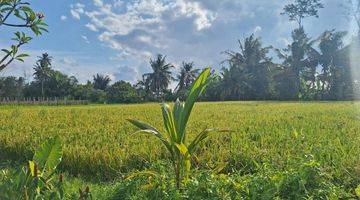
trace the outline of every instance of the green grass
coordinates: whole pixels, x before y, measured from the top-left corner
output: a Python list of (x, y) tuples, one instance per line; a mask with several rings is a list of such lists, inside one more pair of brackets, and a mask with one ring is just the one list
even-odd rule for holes
[[(221, 102), (219, 103), (197, 103), (190, 118), (188, 133), (190, 138), (205, 128), (229, 128), (234, 132), (230, 133), (213, 134), (207, 142), (201, 143), (201, 148), (196, 152), (197, 158), (193, 159), (193, 167), (203, 170), (212, 170), (224, 165), (223, 173), (235, 174), (242, 177), (251, 176), (269, 169), (275, 174), (284, 171), (292, 173), (298, 169), (304, 163), (316, 161), (329, 181), (347, 191), (352, 191), (360, 182), (360, 103), (346, 102), (296, 103), (286, 102), (282, 103), (272, 102)], [(134, 118), (144, 121), (151, 122), (162, 131), (161, 111), (158, 104), (137, 104), (135, 105), (99, 105), (60, 107), (23, 106), (19, 107), (4, 106), (0, 108), (0, 159), (18, 160), (23, 161), (32, 157), (32, 151), (46, 138), (59, 135), (64, 146), (64, 155), (60, 168), (73, 175), (80, 175), (91, 180), (110, 180), (124, 177), (130, 172), (147, 169), (156, 169), (155, 165), (159, 160), (166, 164), (169, 158), (163, 149), (162, 144), (148, 135), (131, 135), (136, 129), (125, 120), (129, 118)]]

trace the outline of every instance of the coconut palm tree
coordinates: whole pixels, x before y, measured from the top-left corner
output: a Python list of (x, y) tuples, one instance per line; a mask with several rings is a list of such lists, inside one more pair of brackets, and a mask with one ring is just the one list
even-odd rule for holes
[[(295, 29), (292, 33), (292, 38), (293, 42), (284, 49), (283, 50), (275, 49), (280, 59), (284, 61), (282, 63), (284, 70), (283, 69), (284, 74), (279, 76), (278, 76), (286, 82), (291, 83), (291, 87), (287, 87), (290, 91), (281, 91), (279, 92), (286, 95), (286, 99), (295, 100), (301, 98), (304, 94), (304, 89), (302, 83), (303, 81), (307, 82), (311, 82), (314, 80), (316, 69), (317, 62), (313, 63), (313, 54), (312, 45), (318, 40), (312, 40), (308, 37), (303, 28), (298, 28), (300, 29)], [(285, 84), (283, 82), (279, 82), (279, 85)], [(280, 77), (284, 75), (286, 77)], [(284, 80), (288, 78), (290, 80)]]
[(52, 72), (51, 66), (51, 62), (53, 58), (47, 53), (43, 53), (42, 56), (39, 56), (34, 68), (33, 68), (35, 72), (34, 73), (35, 79), (41, 82), (41, 92), (43, 98), (45, 96), (44, 85), (45, 81), (48, 80)]
[(175, 89), (175, 90), (179, 92), (190, 87), (192, 83), (196, 78), (198, 74), (199, 70), (200, 69), (194, 69), (194, 63), (192, 62), (183, 62), (181, 67), (180, 72), (177, 76), (176, 80), (180, 82), (178, 84)]
[(151, 58), (150, 61), (150, 65), (153, 71), (153, 72), (145, 74), (144, 73), (144, 78), (149, 85), (149, 88), (152, 93), (154, 93), (157, 98), (167, 89), (170, 83), (173, 78), (170, 71), (174, 66), (171, 64), (166, 62), (166, 56), (164, 56), (160, 54), (158, 54), (156, 59), (152, 60)]
[(252, 35), (239, 42), (240, 52), (232, 51), (225, 51), (227, 58), (224, 62), (230, 67), (227, 69), (223, 68), (222, 72), (223, 80), (223, 95), (233, 100), (248, 99), (261, 99), (269, 96), (271, 80), (270, 68), (272, 65), (271, 59), (267, 57), (270, 47), (263, 47), (260, 38), (256, 38)]
[(97, 74), (93, 76), (93, 85), (94, 89), (105, 90), (108, 86), (111, 81), (111, 78), (107, 75), (106, 75)]
[(344, 91), (348, 91), (348, 93), (352, 93), (351, 84), (351, 75), (349, 74), (351, 71), (349, 68), (350, 64), (348, 59), (349, 51), (349, 46), (344, 48), (343, 39), (347, 32), (335, 32), (335, 30), (330, 31), (326, 31), (320, 36), (319, 41), (319, 51), (312, 49), (318, 60), (321, 67), (321, 72), (318, 76), (318, 78), (321, 82), (321, 88), (319, 88), (322, 96), (327, 96), (333, 99), (341, 99), (345, 97)]

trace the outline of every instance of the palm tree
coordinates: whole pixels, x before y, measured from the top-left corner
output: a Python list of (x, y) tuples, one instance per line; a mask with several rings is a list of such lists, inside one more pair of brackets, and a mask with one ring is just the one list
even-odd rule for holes
[(223, 90), (224, 96), (227, 96), (233, 100), (246, 99), (258, 99), (265, 98), (269, 95), (271, 80), (270, 68), (272, 65), (271, 59), (267, 57), (270, 47), (262, 47), (261, 40), (253, 35), (246, 38), (242, 41), (238, 40), (240, 50), (239, 52), (229, 51), (224, 51), (228, 58), (224, 61), (228, 63), (229, 69), (223, 68)]
[[(275, 49), (278, 54), (278, 57), (283, 60), (282, 66), (284, 70), (284, 74), (281, 76), (287, 76), (280, 79), (290, 79), (285, 81), (286, 82), (291, 83), (291, 87), (289, 87), (290, 91), (281, 91), (282, 94), (287, 94), (286, 99), (290, 99), (294, 100), (300, 98), (303, 94), (302, 81), (309, 82), (313, 82), (315, 77), (316, 67), (317, 64), (312, 58), (313, 51), (312, 46), (317, 40), (312, 40), (308, 37), (303, 28), (298, 28), (300, 29), (296, 29), (292, 32), (292, 36), (293, 42), (288, 47), (282, 50)], [(284, 83), (279, 82), (279, 86)]]
[(41, 92), (43, 99), (45, 95), (44, 87), (44, 83), (50, 76), (52, 72), (51, 65), (52, 57), (47, 53), (43, 53), (42, 56), (39, 56), (34, 68), (33, 69), (35, 70), (34, 75), (35, 75), (35, 79), (41, 82)]
[(166, 56), (164, 56), (160, 54), (158, 54), (156, 59), (154, 60), (150, 59), (150, 65), (153, 71), (153, 72), (145, 74), (144, 73), (144, 77), (149, 86), (150, 91), (154, 93), (157, 98), (167, 89), (170, 83), (170, 82), (173, 78), (170, 69), (174, 67), (171, 63), (166, 63)]
[(200, 69), (193, 69), (194, 67), (194, 63), (192, 62), (183, 62), (180, 70), (180, 74), (177, 75), (177, 79), (179, 82), (175, 89), (175, 90), (179, 91), (178, 92), (189, 88), (194, 80), (195, 80), (198, 74), (199, 70)]
[(110, 77), (107, 75), (106, 75), (97, 74), (93, 76), (93, 85), (94, 89), (105, 90), (108, 86), (111, 81)]
[[(316, 53), (317, 57), (322, 68), (321, 73), (318, 77), (322, 83), (321, 88), (322, 95), (326, 94), (331, 96), (331, 98), (341, 99), (344, 95), (340, 94), (348, 88), (352, 86), (347, 80), (351, 80), (351, 75), (346, 75), (350, 72), (348, 60), (346, 55), (349, 55), (348, 48), (343, 48), (343, 39), (347, 32), (336, 32), (333, 30), (331, 31), (326, 31), (322, 34), (320, 38), (319, 49), (320, 51)], [(315, 48), (313, 51), (315, 52)]]

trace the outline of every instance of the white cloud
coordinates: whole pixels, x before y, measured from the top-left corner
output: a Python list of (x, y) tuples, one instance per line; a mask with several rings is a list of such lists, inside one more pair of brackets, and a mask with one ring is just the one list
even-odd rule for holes
[(76, 20), (80, 20), (80, 14), (77, 12), (73, 10), (70, 10), (70, 12), (73, 18), (78, 19)]
[(80, 20), (80, 15), (84, 13), (84, 11), (85, 5), (78, 3), (74, 5), (72, 4), (70, 5), (71, 9), (70, 8), (70, 13), (72, 16), (74, 18), (78, 20)]
[[(218, 67), (224, 57), (220, 52), (229, 49), (238, 49), (236, 40), (252, 33), (257, 34), (261, 33), (264, 45), (273, 45), (279, 48), (289, 43), (292, 28), (287, 17), (280, 15), (283, 7), (289, 0), (284, 1), (274, 0), (256, 0), (252, 1), (246, 0), (90, 0), (82, 2), (86, 2), (86, 7), (82, 4), (73, 4), (70, 11), (73, 18), (84, 21), (83, 26), (93, 32), (104, 46), (114, 50), (115, 54), (111, 55), (110, 62), (121, 63), (134, 69), (140, 74), (149, 69), (148, 59), (159, 53), (168, 55), (167, 60), (176, 63), (180, 63), (184, 60), (189, 61), (194, 61), (198, 67), (207, 66)], [(315, 37), (316, 32), (322, 31), (327, 28), (324, 24), (318, 22), (311, 26), (305, 24), (310, 35)], [(320, 12), (320, 19), (326, 21), (330, 28), (336, 28), (335, 22), (322, 17)], [(107, 69), (114, 76), (118, 77), (114, 70)], [(334, 2), (339, 0), (325, 0), (327, 6), (330, 1)], [(311, 22), (316, 19), (310, 19), (305, 22)], [(338, 8), (334, 4), (332, 9)], [(336, 12), (329, 11), (329, 15)], [(89, 40), (82, 38), (85, 42)]]
[(216, 14), (210, 11), (203, 8), (202, 7), (199, 2), (188, 2), (184, 0), (176, 0), (175, 7), (179, 7), (177, 15), (184, 15), (189, 17), (196, 16), (195, 20), (194, 22), (198, 31), (208, 28), (211, 26), (212, 21), (214, 21), (216, 17)]
[(61, 15), (60, 19), (63, 21), (67, 19), (67, 16), (63, 15)]
[(88, 29), (95, 32), (99, 31), (95, 25), (93, 24), (88, 23), (88, 24), (85, 25)]
[(88, 44), (91, 42), (89, 41), (87, 36), (83, 35), (81, 36), (84, 41)]
[(63, 66), (64, 64), (66, 68), (68, 66), (70, 67), (74, 67), (78, 65), (77, 61), (73, 58), (71, 57), (66, 56), (62, 58), (59, 60), (59, 64), (60, 62)]
[(85, 6), (76, 4), (71, 6), (75, 19), (79, 19), (83, 16), (89, 20), (85, 26), (92, 31), (99, 32), (98, 39), (113, 49), (119, 52), (117, 59), (129, 60), (130, 59), (139, 64), (147, 61), (154, 54), (164, 52), (169, 46), (169, 40), (176, 40), (173, 32), (179, 34), (178, 30), (171, 30), (177, 27), (177, 24), (184, 23), (183, 31), (187, 34), (194, 34), (205, 30), (211, 28), (212, 24), (216, 19), (217, 15), (216, 13), (204, 7), (203, 4), (197, 1), (179, 0), (141, 0), (127, 1), (113, 0), (112, 2), (100, 0), (92, 0), (94, 9), (85, 9)]

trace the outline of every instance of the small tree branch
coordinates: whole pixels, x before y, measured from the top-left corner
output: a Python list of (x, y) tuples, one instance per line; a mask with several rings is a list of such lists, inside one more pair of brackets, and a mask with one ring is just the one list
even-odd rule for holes
[[(11, 51), (5, 55), (0, 61), (0, 71), (1, 71), (7, 66), (14, 60), (14, 57), (11, 58), (6, 64), (2, 64), (12, 53), (12, 51)], [(17, 46), (17, 48), (18, 48), (24, 44), (26, 43), (20, 42), (19, 43)]]
[(13, 27), (31, 27), (31, 24), (13, 24), (3, 23), (3, 25)]
[(17, 5), (15, 4), (12, 8), (6, 15), (2, 21), (0, 23), (0, 27), (3, 23), (4, 25), (4, 23), (11, 14), (16, 8)]

